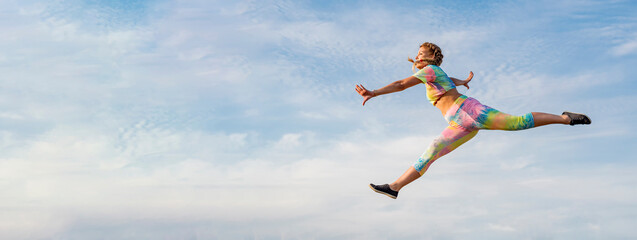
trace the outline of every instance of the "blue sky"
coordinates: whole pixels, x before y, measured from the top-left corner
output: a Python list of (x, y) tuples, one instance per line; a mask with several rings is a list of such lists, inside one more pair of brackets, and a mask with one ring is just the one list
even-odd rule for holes
[[(603, 239), (634, 239), (637, 221), (637, 166), (635, 160), (637, 104), (637, 29), (636, 4), (630, 1), (417, 1), (397, 4), (378, 1), (19, 1), (4, 0), (0, 12), (0, 196), (0, 239)], [(594, 122), (589, 126), (550, 126), (519, 132), (481, 131), (474, 139), (436, 162), (422, 178), (405, 188), (396, 201), (371, 192), (366, 184), (391, 182), (414, 162), (446, 125), (438, 110), (426, 101), (424, 85), (370, 100), (364, 108), (354, 89), (356, 83), (374, 89), (412, 74), (407, 57), (415, 57), (419, 45), (426, 41), (438, 43), (446, 57), (441, 67), (450, 75), (464, 79), (470, 70), (476, 74), (469, 90), (460, 91), (506, 113), (517, 114), (538, 111), (560, 114), (564, 110), (587, 113)]]

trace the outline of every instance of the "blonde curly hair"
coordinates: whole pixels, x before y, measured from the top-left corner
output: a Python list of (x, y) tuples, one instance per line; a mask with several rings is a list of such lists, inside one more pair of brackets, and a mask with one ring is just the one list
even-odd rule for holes
[[(424, 47), (429, 50), (429, 51), (433, 57), (431, 58), (423, 59), (423, 62), (427, 63), (428, 65), (432, 65), (441, 66), (444, 55), (443, 57), (442, 51), (440, 47), (433, 43), (428, 42), (424, 42), (420, 47)], [(415, 67), (415, 61), (412, 59), (408, 57), (408, 61), (413, 63), (412, 67), (412, 71)]]

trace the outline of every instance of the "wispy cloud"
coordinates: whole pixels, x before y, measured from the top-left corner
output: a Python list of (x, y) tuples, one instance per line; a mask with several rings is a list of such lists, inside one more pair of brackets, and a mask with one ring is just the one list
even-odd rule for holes
[(611, 53), (617, 56), (622, 56), (637, 53), (637, 36), (635, 36), (635, 38), (627, 40), (627, 41), (618, 45), (611, 49)]

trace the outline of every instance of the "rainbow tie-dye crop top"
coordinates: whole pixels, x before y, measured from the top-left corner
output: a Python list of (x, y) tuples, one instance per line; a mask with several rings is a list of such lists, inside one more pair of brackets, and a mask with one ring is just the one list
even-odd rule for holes
[(452, 89), (456, 88), (455, 84), (439, 66), (433, 65), (429, 65), (421, 69), (413, 75), (415, 77), (419, 79), (426, 85), (427, 98), (434, 106), (443, 94)]

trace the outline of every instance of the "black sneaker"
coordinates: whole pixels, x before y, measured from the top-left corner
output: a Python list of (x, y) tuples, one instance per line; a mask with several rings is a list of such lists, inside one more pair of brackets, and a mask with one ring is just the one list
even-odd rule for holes
[(591, 121), (586, 115), (577, 113), (567, 112), (566, 111), (562, 113), (562, 115), (566, 115), (571, 119), (569, 124), (571, 125), (584, 124), (591, 124)]
[(391, 198), (396, 199), (398, 194), (398, 191), (395, 191), (390, 188), (388, 184), (380, 185), (375, 185), (370, 183), (369, 185), (371, 189), (378, 193), (383, 194)]

